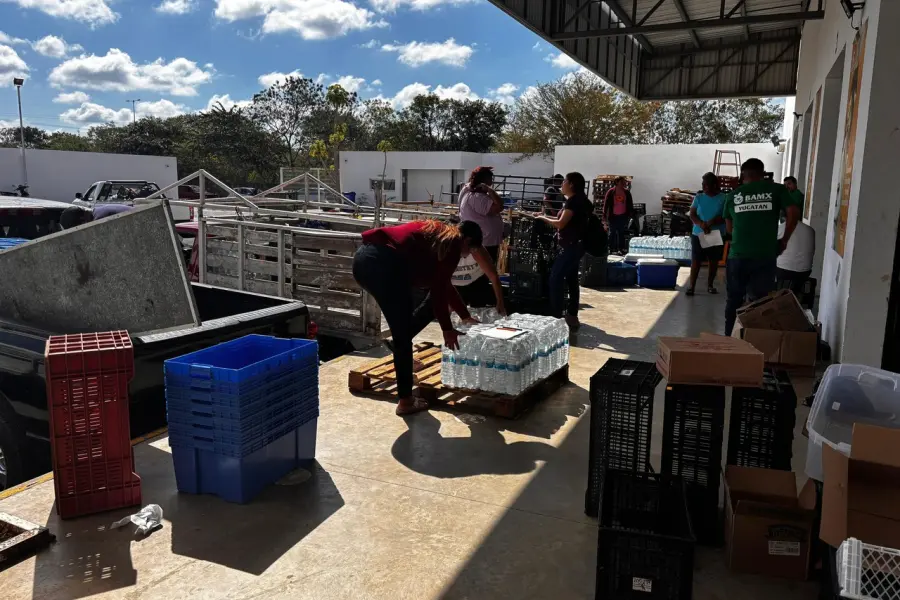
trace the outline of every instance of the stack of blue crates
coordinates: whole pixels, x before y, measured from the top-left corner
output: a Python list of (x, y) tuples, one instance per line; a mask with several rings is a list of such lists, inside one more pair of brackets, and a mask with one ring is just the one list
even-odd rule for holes
[(172, 448), (178, 491), (196, 494), (214, 494), (228, 501), (245, 503), (283, 475), (314, 460), (317, 422), (319, 411), (317, 342), (299, 339), (283, 339), (259, 335), (247, 336), (166, 361), (165, 374), (169, 443)]
[(0, 251), (6, 250), (27, 242), (30, 240), (22, 238), (0, 238)]

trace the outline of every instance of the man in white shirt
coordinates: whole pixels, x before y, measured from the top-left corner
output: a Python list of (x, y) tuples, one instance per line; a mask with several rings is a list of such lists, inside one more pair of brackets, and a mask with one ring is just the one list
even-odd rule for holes
[[(815, 252), (815, 230), (800, 220), (785, 249), (777, 258), (776, 280), (778, 289), (791, 289), (797, 297), (801, 298), (805, 284), (811, 273), (813, 260)], [(779, 226), (779, 239), (783, 236), (785, 225), (783, 220)]]

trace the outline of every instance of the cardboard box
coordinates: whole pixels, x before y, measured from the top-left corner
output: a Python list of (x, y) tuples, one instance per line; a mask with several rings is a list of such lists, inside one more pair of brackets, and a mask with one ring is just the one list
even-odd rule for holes
[(866, 543), (895, 548), (900, 547), (900, 451), (900, 430), (856, 423), (853, 428), (850, 457), (823, 443), (823, 470), (824, 474), (820, 538), (835, 548), (852, 536)]
[(657, 368), (670, 384), (731, 385), (757, 387), (761, 385), (763, 376), (764, 358), (763, 354), (749, 344), (733, 338), (708, 334), (703, 334), (702, 338), (688, 338), (660, 337), (658, 341)]
[(810, 322), (808, 316), (791, 291), (782, 290), (773, 295), (747, 305), (738, 310), (737, 320), (733, 335), (746, 341), (762, 352), (767, 363), (788, 367), (815, 367), (818, 351), (818, 335), (814, 322)]
[(726, 499), (726, 557), (730, 569), (740, 572), (801, 580), (807, 580), (815, 512), (799, 506), (795, 474), (791, 472), (732, 466), (728, 466), (725, 473)]

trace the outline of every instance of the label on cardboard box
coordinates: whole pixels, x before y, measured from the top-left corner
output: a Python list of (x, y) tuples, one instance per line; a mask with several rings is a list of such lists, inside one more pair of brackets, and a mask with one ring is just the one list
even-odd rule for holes
[(800, 556), (801, 546), (800, 542), (790, 542), (786, 541), (768, 540), (768, 554), (772, 556), (793, 556), (798, 557)]

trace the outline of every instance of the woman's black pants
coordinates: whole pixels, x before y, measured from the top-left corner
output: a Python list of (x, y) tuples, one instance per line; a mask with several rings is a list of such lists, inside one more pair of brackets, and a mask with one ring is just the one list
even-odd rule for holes
[(357, 282), (375, 298), (390, 328), (393, 339), (393, 353), (397, 384), (398, 398), (411, 398), (413, 384), (413, 355), (412, 340), (434, 319), (430, 293), (418, 306), (414, 306), (412, 280), (406, 261), (394, 250), (388, 246), (363, 245), (356, 252), (353, 263), (353, 275)]

